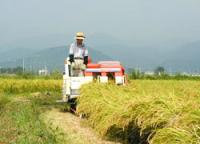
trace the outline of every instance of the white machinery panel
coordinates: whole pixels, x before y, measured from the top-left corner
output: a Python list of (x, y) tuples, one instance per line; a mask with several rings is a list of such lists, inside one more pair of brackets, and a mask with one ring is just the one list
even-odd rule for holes
[(108, 83), (108, 77), (106, 76), (100, 76), (100, 80), (99, 78), (100, 82), (101, 83)]
[(124, 76), (115, 76), (115, 83), (117, 84), (121, 84), (119, 85), (124, 84)]
[(85, 77), (71, 77), (71, 89), (80, 89), (81, 85), (85, 83)]

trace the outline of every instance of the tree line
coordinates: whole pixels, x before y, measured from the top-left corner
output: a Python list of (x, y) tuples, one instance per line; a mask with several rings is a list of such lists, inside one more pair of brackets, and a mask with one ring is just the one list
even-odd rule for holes
[(131, 79), (141, 79), (158, 80), (163, 80), (161, 79), (166, 80), (200, 80), (200, 74), (199, 76), (197, 75), (186, 74), (179, 72), (172, 74), (168, 72), (167, 71), (164, 67), (160, 66), (157, 67), (153, 70), (155, 71), (153, 71), (149, 74), (150, 73), (143, 72), (138, 69), (129, 69), (128, 72), (128, 78)]
[[(155, 80), (159, 79), (168, 80), (172, 79), (179, 80), (200, 80), (200, 76), (184, 75), (186, 74), (178, 73), (172, 74), (168, 73), (166, 69), (164, 67), (160, 66), (156, 67), (153, 72), (150, 74), (146, 72), (141, 71), (138, 69), (129, 69), (127, 70), (128, 78), (131, 79), (146, 79)], [(27, 71), (22, 69), (24, 68), (20, 67), (17, 67), (13, 68), (0, 68), (0, 73), (1, 77), (5, 76), (12, 75), (19, 77), (26, 78), (37, 78), (39, 77), (38, 72), (34, 71)], [(62, 79), (62, 72), (58, 70), (52, 70), (48, 75), (44, 76), (40, 76), (40, 77), (51, 78), (58, 79)]]

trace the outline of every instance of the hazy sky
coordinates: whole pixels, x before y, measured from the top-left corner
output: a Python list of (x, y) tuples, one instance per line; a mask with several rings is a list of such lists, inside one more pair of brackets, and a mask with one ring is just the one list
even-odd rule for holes
[(44, 37), (52, 35), (71, 35), (78, 31), (84, 31), (87, 35), (91, 35), (95, 33), (104, 33), (115, 37), (128, 43), (132, 42), (136, 44), (147, 45), (163, 45), (167, 43), (171, 44), (192, 42), (193, 41), (200, 40), (200, 0), (97, 0), (23, 0), (0, 0), (0, 45), (3, 45), (36, 37)]

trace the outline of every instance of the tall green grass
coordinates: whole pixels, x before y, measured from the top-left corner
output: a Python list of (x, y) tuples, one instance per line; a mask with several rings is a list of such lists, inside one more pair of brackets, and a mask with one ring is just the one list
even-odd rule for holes
[(44, 112), (45, 108), (43, 106), (47, 106), (47, 104), (50, 106), (54, 106), (53, 105), (51, 101), (55, 100), (55, 97), (49, 95), (47, 100), (45, 98), (46, 102), (42, 101), (46, 96), (41, 94), (41, 96), (34, 97), (31, 93), (28, 97), (24, 95), (9, 95), (1, 94), (0, 97), (0, 104), (4, 104), (5, 105), (1, 105), (0, 112), (0, 143), (4, 143), (31, 144), (60, 144), (65, 143), (64, 139), (64, 135), (58, 130), (51, 129), (48, 125), (46, 125), (40, 117), (40, 114)]
[[(48, 79), (49, 80), (41, 79), (27, 79), (7, 78), (9, 79), (4, 78), (0, 78), (0, 143), (38, 144), (46, 144), (63, 143), (66, 141), (62, 140), (62, 136), (59, 131), (52, 129), (46, 125), (40, 117), (44, 110), (48, 109), (53, 106), (54, 106), (55, 102), (58, 97), (57, 93), (61, 94), (62, 81), (58, 80), (54, 80)], [(51, 91), (52, 95), (45, 95), (46, 92), (50, 93)]]
[(111, 84), (106, 85), (104, 84), (93, 84), (85, 85), (81, 90), (81, 95), (78, 100), (78, 106), (77, 108), (79, 113), (84, 113), (87, 119), (86, 122), (98, 132), (103, 137), (114, 139), (118, 139), (125, 143), (133, 143), (137, 144), (139, 143), (162, 144), (193, 144), (200, 143), (200, 82), (196, 81), (161, 81), (141, 80), (136, 81), (131, 81), (128, 85), (124, 87)]
[(0, 98), (0, 112), (6, 105), (6, 104), (10, 102), (10, 100), (7, 96), (3, 95), (1, 95)]

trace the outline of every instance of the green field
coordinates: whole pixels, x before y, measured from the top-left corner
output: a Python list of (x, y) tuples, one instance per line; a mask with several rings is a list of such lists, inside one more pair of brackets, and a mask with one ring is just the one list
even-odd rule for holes
[(58, 143), (56, 144), (65, 143), (63, 137), (59, 130), (55, 130), (46, 125), (45, 124), (40, 115), (47, 110), (55, 106), (55, 100), (60, 97), (61, 85), (61, 81), (57, 80), (44, 80), (40, 79), (36, 80), (14, 79), (0, 79), (0, 143), (5, 144), (51, 144)]
[[(125, 86), (117, 86), (112, 83), (106, 84), (91, 83), (82, 87), (81, 91), (81, 95), (78, 100), (77, 112), (85, 115), (85, 119), (83, 120), (83, 124), (94, 129), (100, 136), (106, 139), (117, 141), (124, 143), (143, 144), (149, 143), (154, 144), (196, 144), (200, 143), (200, 81), (184, 80), (132, 80)], [(72, 142), (64, 140), (66, 136), (59, 130), (55, 130), (46, 125), (41, 117), (42, 114), (51, 108), (58, 107), (55, 103), (56, 100), (61, 98), (62, 84), (62, 80), (42, 79), (10, 79), (2, 78), (0, 82), (0, 143), (7, 143), (34, 144), (39, 143), (43, 144), (56, 143), (72, 143)]]

